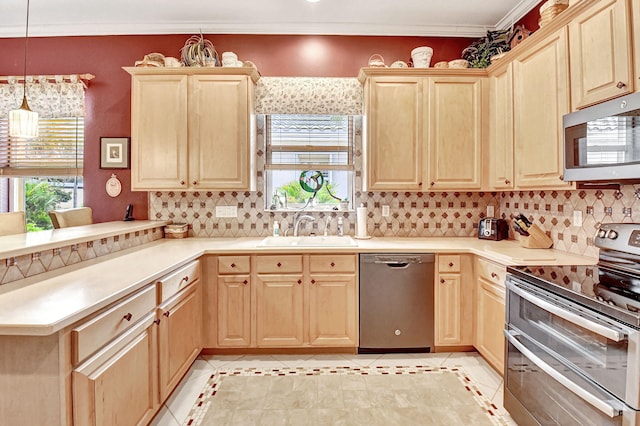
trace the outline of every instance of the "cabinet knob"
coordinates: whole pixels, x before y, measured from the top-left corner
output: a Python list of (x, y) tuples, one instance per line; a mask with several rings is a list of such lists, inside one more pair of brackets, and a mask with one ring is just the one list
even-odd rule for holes
[(435, 184), (436, 183), (432, 181), (431, 183), (430, 181), (430, 186), (432, 186), (432, 188)]
[(452, 263), (451, 261), (448, 265), (449, 267), (453, 267), (454, 265), (453, 261)]
[(311, 284), (315, 284), (316, 282), (313, 278), (311, 281)]
[(299, 286), (302, 282), (303, 281), (299, 279), (297, 282), (298, 285), (299, 283)]
[(187, 275), (188, 276), (184, 276), (181, 281), (186, 282), (190, 281), (189, 280), (189, 276)]
[(161, 324), (160, 323), (160, 319), (155, 319), (153, 322), (157, 325)]
[(491, 275), (492, 278), (497, 278), (498, 276), (496, 273), (492, 272)]
[(244, 280), (243, 283), (245, 285), (249, 284), (248, 283), (248, 280)]
[(564, 176), (562, 175), (560, 175), (559, 178), (559, 180), (563, 180)]
[(443, 284), (445, 283), (445, 280), (444, 279), (440, 279), (440, 283)]
[(276, 266), (279, 267), (283, 266), (282, 265), (279, 261)]
[(181, 180), (180, 183), (180, 185), (185, 185), (185, 181), (183, 180)]
[(506, 179), (505, 179), (504, 183), (508, 185), (509, 183), (510, 185), (510, 180)]
[(170, 311), (167, 311), (162, 314), (166, 317), (169, 317), (170, 315)]
[(236, 266), (235, 262), (234, 264), (233, 262), (230, 266), (231, 268), (235, 268)]
[(126, 313), (128, 314), (124, 315), (123, 319), (127, 320), (125, 321), (130, 321), (132, 318), (132, 314), (130, 313)]
[(626, 84), (624, 82), (620, 81), (619, 81), (616, 86), (617, 88), (622, 89), (626, 87)]
[(331, 267), (335, 267), (335, 263), (333, 262), (331, 262), (330, 265)]
[(418, 186), (422, 186), (423, 184), (423, 182), (419, 182), (418, 185)]
[(197, 185), (198, 183), (198, 182), (194, 180), (192, 183), (193, 185)]

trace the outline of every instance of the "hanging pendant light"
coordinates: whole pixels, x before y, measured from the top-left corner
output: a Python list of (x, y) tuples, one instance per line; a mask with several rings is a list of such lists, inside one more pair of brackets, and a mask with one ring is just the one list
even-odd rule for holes
[(23, 98), (21, 106), (18, 109), (9, 111), (9, 137), (26, 138), (34, 138), (38, 136), (38, 113), (31, 110), (29, 107), (27, 100), (27, 56), (28, 35), (29, 17), (29, 6), (30, 0), (27, 0), (27, 13), (25, 39), (24, 68), (23, 93)]

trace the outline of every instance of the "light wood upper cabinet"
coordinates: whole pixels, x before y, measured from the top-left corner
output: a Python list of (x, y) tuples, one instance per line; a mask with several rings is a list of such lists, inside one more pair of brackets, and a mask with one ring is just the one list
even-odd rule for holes
[(214, 189), (249, 189), (251, 185), (251, 177), (254, 152), (250, 151), (253, 129), (253, 85), (246, 76), (232, 75), (193, 75), (189, 81), (189, 156), (190, 184), (193, 188)]
[(164, 189), (186, 189), (188, 176), (187, 123), (187, 103), (188, 79), (187, 75), (139, 75), (132, 78), (131, 157), (131, 178), (133, 190)]
[(634, 79), (634, 84), (636, 92), (640, 91), (640, 0), (632, 0), (631, 5), (632, 26), (633, 42), (632, 40), (633, 52), (632, 56), (634, 59), (635, 66)]
[(490, 89), (489, 124), (489, 138), (486, 144), (488, 148), (483, 154), (484, 164), (489, 166), (484, 168), (486, 187), (491, 190), (506, 190), (514, 187), (514, 139), (513, 116), (513, 69), (511, 63), (494, 73), (489, 79)]
[(593, 6), (572, 20), (569, 25), (570, 47), (571, 100), (573, 109), (579, 109), (606, 100), (633, 92), (634, 88), (632, 69), (630, 11), (630, 5), (628, 0), (604, 0), (595, 2)]
[(486, 77), (431, 77), (428, 81), (428, 91), (423, 95), (429, 102), (428, 115), (428, 144), (429, 148), (428, 161), (429, 188), (434, 190), (457, 189), (473, 190), (481, 188), (481, 147), (483, 139), (483, 112), (488, 108), (488, 99), (484, 89)]
[(423, 152), (424, 148), (423, 125), (423, 79), (419, 77), (411, 77), (395, 76), (391, 77), (378, 76), (366, 79), (364, 90), (366, 123), (364, 142), (365, 167), (363, 183), (364, 190), (396, 190), (419, 191), (423, 185)]
[(131, 142), (132, 190), (255, 190), (255, 163), (254, 154), (255, 136), (253, 108), (254, 102), (254, 83), (259, 78), (256, 70), (248, 68), (231, 71), (220, 68), (125, 68), (132, 76), (132, 138)]
[(562, 181), (563, 167), (563, 128), (562, 117), (569, 112), (569, 93), (567, 45), (566, 27), (562, 29), (536, 44), (513, 62), (514, 70), (514, 124), (516, 163), (516, 187), (521, 188), (571, 188), (572, 184)]

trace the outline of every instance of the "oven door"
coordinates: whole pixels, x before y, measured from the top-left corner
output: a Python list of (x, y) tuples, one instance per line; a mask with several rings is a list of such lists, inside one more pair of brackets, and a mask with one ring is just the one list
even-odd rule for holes
[[(595, 425), (614, 425), (633, 424), (635, 415), (620, 400), (567, 367), (516, 329), (509, 328), (505, 333), (507, 340), (507, 354), (505, 384), (507, 390), (528, 412), (539, 424), (546, 425), (576, 426)], [(509, 401), (505, 396), (505, 408), (512, 413)], [(516, 418), (519, 423), (524, 420)]]
[[(638, 352), (637, 344), (628, 342), (637, 342), (639, 332), (622, 324), (611, 322), (605, 317), (523, 281), (510, 275), (507, 280), (507, 320), (509, 328), (514, 328), (578, 373), (598, 384), (621, 400), (625, 401), (636, 409), (638, 388), (635, 384), (639, 382), (634, 353)], [(629, 369), (630, 359), (632, 364)]]

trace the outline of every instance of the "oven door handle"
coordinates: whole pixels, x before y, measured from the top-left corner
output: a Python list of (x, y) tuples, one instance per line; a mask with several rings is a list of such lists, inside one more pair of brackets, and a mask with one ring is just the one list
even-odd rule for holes
[(504, 333), (508, 341), (521, 353), (543, 371), (567, 389), (603, 413), (611, 418), (619, 417), (622, 413), (622, 409), (615, 407), (603, 400), (585, 390), (564, 376), (529, 350), (521, 343), (517, 339), (518, 332), (504, 330)]
[(616, 342), (620, 342), (628, 339), (628, 333), (624, 330), (616, 328), (612, 325), (606, 325), (587, 318), (567, 310), (521, 289), (515, 285), (511, 284), (508, 289), (522, 298), (539, 307), (565, 320), (601, 336)]

